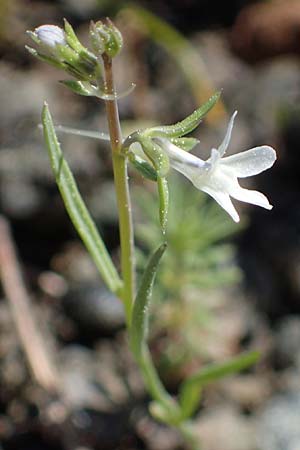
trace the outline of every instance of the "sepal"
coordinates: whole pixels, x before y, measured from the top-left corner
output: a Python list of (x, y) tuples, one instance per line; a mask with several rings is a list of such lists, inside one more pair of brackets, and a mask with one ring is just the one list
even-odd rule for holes
[(165, 234), (167, 226), (168, 217), (169, 203), (169, 192), (167, 179), (162, 177), (158, 177), (157, 180), (158, 191), (159, 199), (159, 215), (160, 223), (163, 234)]
[(77, 37), (73, 28), (69, 22), (64, 18), (64, 28), (67, 42), (72, 49), (79, 53), (80, 52), (87, 49), (82, 45)]
[(192, 150), (195, 146), (199, 144), (200, 141), (198, 139), (190, 137), (184, 137), (182, 138), (170, 138), (170, 141), (175, 145), (183, 150), (187, 151), (188, 152)]
[(132, 164), (141, 174), (145, 178), (156, 182), (158, 178), (157, 176), (157, 172), (153, 166), (152, 166), (146, 161), (137, 155), (132, 152), (128, 152), (128, 158), (129, 160)]
[(205, 116), (214, 106), (220, 98), (221, 93), (220, 91), (212, 95), (206, 103), (197, 109), (190, 115), (183, 120), (173, 125), (161, 126), (153, 127), (148, 130), (147, 131), (148, 136), (155, 137), (162, 137), (177, 138), (185, 135), (191, 132), (198, 126), (201, 121)]
[(143, 134), (138, 134), (138, 140), (141, 145), (144, 152), (153, 164), (157, 172), (158, 176), (164, 178), (168, 174), (170, 167), (169, 163), (169, 159), (165, 152), (161, 148), (160, 146), (151, 139), (142, 135)]
[(53, 57), (40, 53), (35, 49), (29, 46), (25, 45), (26, 50), (33, 56), (40, 60), (57, 68), (62, 69), (66, 69), (66, 67), (62, 62), (58, 61)]

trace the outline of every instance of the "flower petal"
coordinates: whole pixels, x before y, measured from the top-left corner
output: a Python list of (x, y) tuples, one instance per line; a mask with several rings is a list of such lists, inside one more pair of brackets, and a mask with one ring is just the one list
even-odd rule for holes
[(239, 222), (240, 220), (239, 216), (228, 194), (227, 193), (215, 190), (208, 186), (205, 186), (201, 188), (201, 190), (209, 195), (227, 212), (232, 218), (235, 222)]
[(221, 160), (221, 157), (219, 151), (214, 148), (212, 148), (211, 153), (211, 155), (208, 161), (212, 166), (213, 167), (215, 167), (217, 163)]
[(219, 147), (218, 146), (218, 150), (219, 152), (221, 157), (223, 156), (227, 149), (231, 138), (232, 128), (233, 128), (234, 120), (237, 114), (237, 111), (235, 111), (232, 116), (229, 122), (228, 128), (227, 129), (226, 134), (223, 141)]
[(247, 177), (252, 176), (258, 174), (271, 167), (274, 163), (276, 159), (276, 152), (272, 147), (268, 146), (259, 146), (251, 149), (247, 151), (223, 158), (220, 162), (220, 164), (229, 167), (233, 169), (236, 176), (241, 178), (242, 177)]
[(205, 165), (204, 161), (194, 155), (183, 150), (179, 147), (175, 145), (167, 139), (161, 138), (155, 138), (154, 141), (158, 143), (169, 157), (171, 159), (175, 161), (183, 164), (187, 164), (192, 166), (201, 168)]
[(204, 175), (206, 175), (211, 166), (209, 162), (206, 162), (199, 158), (183, 150), (172, 143), (168, 139), (156, 138), (152, 140), (154, 140), (164, 151), (170, 159), (170, 164), (174, 169), (178, 171), (184, 175), (190, 180), (194, 183), (194, 180), (200, 178)]
[(53, 25), (42, 25), (35, 29), (35, 33), (40, 41), (47, 46), (55, 48), (56, 44), (66, 45), (65, 33), (64, 30), (57, 26)]
[(243, 188), (239, 186), (235, 188), (230, 190), (229, 194), (234, 198), (240, 201), (259, 206), (269, 210), (271, 210), (273, 207), (269, 202), (266, 196), (260, 192), (253, 190), (249, 190)]

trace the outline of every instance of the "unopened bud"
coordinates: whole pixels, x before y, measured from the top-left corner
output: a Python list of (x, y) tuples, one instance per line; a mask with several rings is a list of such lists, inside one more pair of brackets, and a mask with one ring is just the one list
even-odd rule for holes
[(38, 58), (55, 66), (64, 70), (79, 80), (99, 83), (101, 80), (101, 69), (99, 64), (95, 55), (82, 45), (78, 39), (71, 25), (65, 19), (65, 30), (55, 25), (43, 25), (37, 28), (33, 32), (28, 30), (28, 33), (38, 47), (35, 49), (28, 47), (29, 52)]
[(101, 55), (105, 53), (112, 58), (116, 56), (122, 49), (123, 41), (122, 35), (116, 26), (108, 18), (105, 23), (99, 21), (95, 23), (91, 22), (90, 31), (90, 37), (92, 45), (94, 50), (97, 54)]
[(57, 26), (53, 25), (43, 25), (37, 28), (36, 28), (34, 32), (41, 43), (49, 47), (54, 48), (55, 48), (57, 43), (58, 44), (65, 45), (66, 43), (65, 34), (64, 30)]

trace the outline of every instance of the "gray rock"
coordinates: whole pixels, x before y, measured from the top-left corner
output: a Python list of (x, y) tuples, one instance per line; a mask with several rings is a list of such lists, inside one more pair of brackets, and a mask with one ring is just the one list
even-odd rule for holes
[(300, 450), (300, 393), (292, 391), (275, 397), (266, 405), (259, 418), (257, 428), (257, 436), (259, 447), (265, 450)]
[(84, 328), (87, 333), (96, 334), (107, 333), (111, 333), (121, 328), (125, 322), (124, 309), (120, 300), (114, 295), (110, 293), (107, 289), (96, 284), (87, 284), (81, 286), (77, 289), (69, 292), (65, 300), (65, 306), (68, 313), (80, 328)]

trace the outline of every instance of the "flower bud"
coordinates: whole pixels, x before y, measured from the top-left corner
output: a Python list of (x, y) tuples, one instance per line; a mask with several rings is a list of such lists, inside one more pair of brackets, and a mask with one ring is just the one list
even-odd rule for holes
[(40, 42), (45, 45), (51, 48), (55, 48), (57, 44), (66, 45), (65, 33), (64, 30), (57, 26), (53, 25), (43, 25), (37, 28), (36, 28), (34, 32)]
[(106, 23), (99, 21), (95, 23), (91, 22), (90, 31), (90, 35), (91, 43), (95, 52), (99, 55), (106, 53), (109, 57), (113, 58), (121, 51), (123, 43), (123, 39), (120, 32), (112, 22), (108, 19), (106, 19)]
[(78, 80), (83, 81), (96, 82), (97, 84), (101, 82), (101, 69), (98, 61), (95, 55), (82, 45), (78, 39), (71, 25), (65, 19), (65, 30), (55, 25), (43, 25), (37, 28), (33, 31), (27, 31), (30, 36), (37, 45), (37, 49), (27, 47), (28, 51), (36, 57), (46, 62), (66, 71)]

